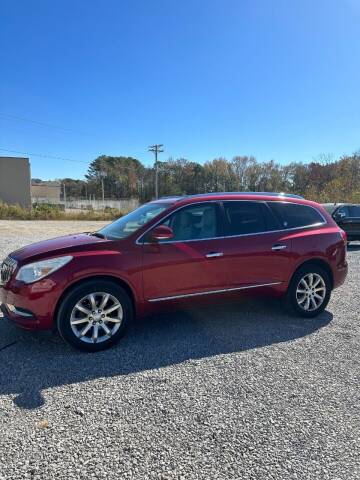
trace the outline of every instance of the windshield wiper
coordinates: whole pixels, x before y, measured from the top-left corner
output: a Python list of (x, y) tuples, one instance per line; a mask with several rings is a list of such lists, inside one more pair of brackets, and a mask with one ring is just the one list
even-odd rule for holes
[(106, 236), (99, 232), (90, 232), (89, 235), (97, 237), (102, 239), (106, 239)]

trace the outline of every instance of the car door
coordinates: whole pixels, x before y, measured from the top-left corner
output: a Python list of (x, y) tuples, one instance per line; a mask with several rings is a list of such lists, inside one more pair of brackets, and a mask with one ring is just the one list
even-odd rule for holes
[(257, 201), (240, 201), (223, 201), (223, 208), (225, 219), (225, 236), (223, 246), (224, 253), (227, 259), (227, 267), (229, 279), (229, 288), (239, 288), (254, 287), (262, 285), (279, 284), (287, 280), (289, 276), (292, 264), (291, 241), (288, 232), (280, 231), (280, 226), (265, 202)]
[(339, 207), (333, 212), (332, 216), (336, 222), (340, 227), (341, 228), (347, 232), (347, 226), (348, 222), (347, 221), (349, 217), (349, 210), (347, 205), (343, 205)]
[(350, 205), (349, 208), (349, 236), (352, 238), (359, 240), (360, 238), (360, 205)]
[(349, 239), (356, 239), (360, 238), (360, 205), (344, 205), (346, 206), (341, 206), (334, 212), (333, 216), (335, 220), (338, 224), (347, 234)]
[(185, 206), (176, 211), (160, 224), (172, 228), (174, 236), (172, 240), (151, 242), (151, 231), (143, 238), (143, 290), (145, 299), (149, 301), (158, 301), (189, 297), (224, 289), (227, 285), (227, 277), (226, 273), (227, 263), (222, 251), (222, 227), (218, 202), (202, 202), (196, 204)]

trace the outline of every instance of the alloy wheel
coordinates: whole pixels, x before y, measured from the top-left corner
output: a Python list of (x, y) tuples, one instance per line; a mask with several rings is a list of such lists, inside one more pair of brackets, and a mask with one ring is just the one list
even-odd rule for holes
[(110, 339), (119, 329), (123, 320), (123, 310), (122, 306), (117, 298), (110, 294), (105, 292), (95, 292), (85, 296), (78, 301), (71, 312), (70, 323), (73, 333), (82, 341), (86, 343), (100, 343)]
[(314, 311), (318, 309), (322, 304), (326, 296), (326, 285), (324, 280), (320, 274), (316, 273), (308, 273), (302, 277), (298, 284), (296, 291), (296, 299), (298, 304), (303, 310), (308, 311)]

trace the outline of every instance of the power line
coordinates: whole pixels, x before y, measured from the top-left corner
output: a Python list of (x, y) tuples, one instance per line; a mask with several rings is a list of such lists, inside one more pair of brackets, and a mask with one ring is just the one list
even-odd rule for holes
[(80, 132), (75, 130), (63, 127), (45, 122), (35, 120), (23, 117), (5, 113), (1, 112), (0, 111), (0, 116), (1, 116), (8, 119), (14, 120), (31, 123), (40, 126), (57, 129), (66, 132), (68, 132), (80, 134), (91, 135), (89, 134), (84, 132)]
[[(10, 149), (0, 148), (0, 151), (19, 154), (29, 156), (37, 156), (37, 157), (53, 159), (58, 160), (85, 164), (89, 165), (93, 161), (84, 161), (56, 156), (44, 154), (27, 152), (15, 150)], [(121, 168), (127, 170), (134, 170), (134, 167), (126, 166), (121, 165)], [(150, 168), (145, 166), (141, 165), (145, 168)]]
[[(78, 132), (72, 129), (62, 127), (45, 122), (40, 121), (15, 115), (0, 112), (0, 116), (8, 119), (22, 121), (31, 123), (40, 126), (57, 129), (66, 132), (78, 133), (92, 136), (94, 135), (89, 133), (83, 132)], [(31, 156), (37, 156), (37, 157), (53, 159), (72, 162), (75, 163), (81, 163), (88, 164), (92, 162), (83, 161), (56, 156), (43, 154), (23, 152), (15, 150), (9, 149), (0, 148), (1, 151)], [(164, 151), (160, 149), (164, 145), (154, 145), (149, 147), (149, 151), (153, 151), (155, 154), (156, 186), (156, 192), (158, 192), (158, 169), (157, 154)], [(122, 166), (123, 170), (124, 169), (132, 170), (132, 167), (128, 167)], [(144, 168), (149, 168), (149, 166), (143, 165)], [(154, 148), (158, 148), (157, 152), (155, 152)], [(155, 195), (158, 197), (158, 194)]]
[(0, 149), (2, 151), (13, 153), (30, 156), (37, 156), (37, 157), (53, 159), (78, 163), (89, 164), (90, 162), (72, 159), (57, 156), (42, 154), (36, 153), (32, 153), (14, 150), (1, 148)]

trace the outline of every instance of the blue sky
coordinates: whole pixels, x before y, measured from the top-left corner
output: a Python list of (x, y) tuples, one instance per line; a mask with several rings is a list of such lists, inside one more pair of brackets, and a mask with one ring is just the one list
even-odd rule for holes
[[(108, 0), (2, 0), (0, 19), (0, 148), (67, 158), (87, 163), (101, 154), (134, 156), (149, 166), (153, 160), (146, 147), (153, 143), (165, 143), (163, 158), (180, 156), (202, 162), (219, 156), (254, 155), (260, 160), (297, 161), (309, 162), (323, 152), (336, 156), (360, 149), (360, 42), (359, 38), (360, 0)], [(69, 176), (80, 178), (86, 173), (87, 164), (30, 156), (33, 176), (46, 179)], [(25, 121), (21, 118), (60, 127), (56, 128)]]

